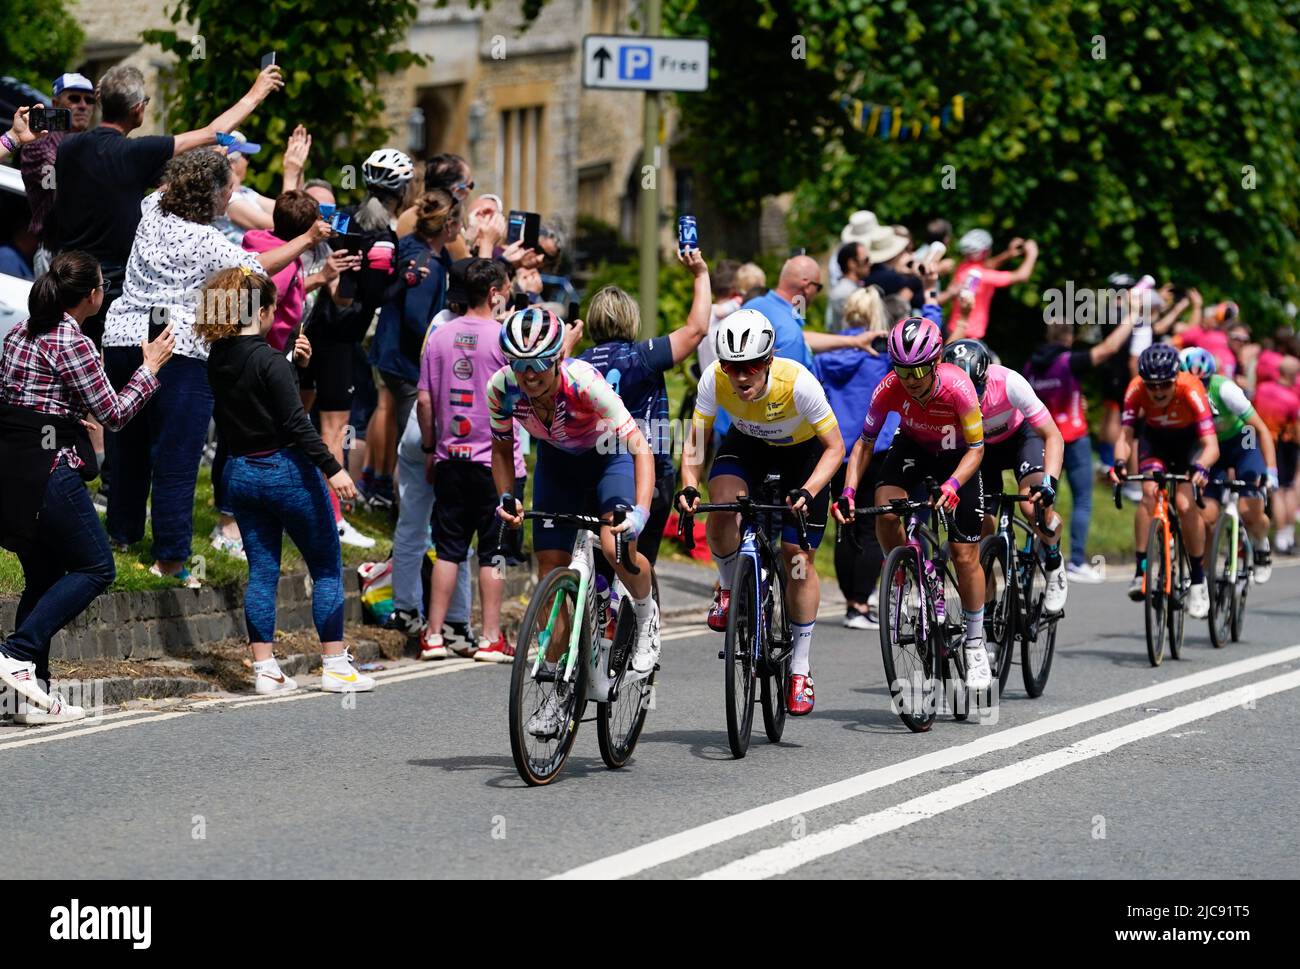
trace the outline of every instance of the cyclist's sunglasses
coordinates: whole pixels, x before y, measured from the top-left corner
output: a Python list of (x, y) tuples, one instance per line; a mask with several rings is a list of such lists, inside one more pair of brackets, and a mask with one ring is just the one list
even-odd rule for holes
[(510, 361), (511, 369), (517, 373), (533, 372), (540, 373), (552, 368), (558, 358), (554, 357), (546, 357), (544, 358), (537, 358), (515, 359)]
[(759, 373), (770, 363), (771, 357), (756, 361), (742, 362), (720, 362), (721, 369), (730, 376), (747, 376)]
[(894, 365), (892, 370), (901, 378), (905, 379), (920, 380), (934, 373), (935, 367), (934, 363), (918, 366), (908, 366)]
[(1173, 388), (1176, 382), (1173, 378), (1168, 380), (1160, 381), (1156, 382), (1152, 381), (1144, 381), (1145, 386), (1150, 390), (1155, 391), (1163, 391)]

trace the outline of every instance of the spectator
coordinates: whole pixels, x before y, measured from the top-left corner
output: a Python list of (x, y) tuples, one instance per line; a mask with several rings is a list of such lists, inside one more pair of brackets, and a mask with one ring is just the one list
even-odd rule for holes
[(866, 210), (859, 210), (854, 212), (841, 232), (840, 243), (832, 254), (829, 269), (829, 285), (833, 288), (840, 280), (840, 269), (837, 259), (839, 248), (848, 243), (853, 242), (869, 245), (871, 236), (879, 227), (878, 219), (873, 212)]
[(776, 334), (775, 356), (793, 359), (806, 366), (811, 366), (813, 353), (850, 346), (865, 347), (869, 341), (859, 336), (850, 337), (804, 330), (807, 306), (821, 289), (820, 268), (815, 260), (807, 255), (791, 257), (783, 264), (777, 287), (765, 295), (745, 302), (741, 308), (758, 310), (772, 323)]
[(207, 279), (193, 324), (193, 333), (210, 347), (206, 364), (210, 379), (212, 413), (232, 455), (224, 471), (226, 485), (244, 538), (249, 565), (245, 615), (259, 695), (297, 690), (297, 683), (282, 672), (273, 653), (282, 542), (286, 532), (301, 553), (312, 579), (313, 618), (322, 649), (322, 689), (326, 692), (357, 692), (373, 690), (375, 681), (358, 673), (343, 642), (344, 602), (341, 554), (325, 483), (345, 497), (356, 494), (352, 480), (332, 456), (302, 408), (291, 364), (265, 339), (275, 320), (276, 292), (274, 281), (246, 266), (221, 270)]
[(593, 296), (589, 304), (587, 325), (595, 345), (580, 356), (595, 367), (619, 396), (649, 443), (655, 466), (654, 490), (646, 526), (638, 537), (637, 547), (653, 566), (671, 509), (676, 480), (665, 373), (692, 356), (708, 332), (712, 295), (707, 264), (698, 249), (691, 249), (677, 258), (694, 276), (693, 302), (685, 323), (665, 337), (638, 340), (641, 322), (639, 304), (630, 294), (615, 286), (604, 287)]
[[(493, 260), (475, 258), (465, 268), (465, 297), (470, 306), (466, 314), (441, 325), (430, 336), (421, 361), (418, 395), (418, 420), (425, 459), (424, 479), (434, 487), (432, 539), (437, 550), (432, 579), (428, 625), (422, 640), (421, 659), (435, 660), (447, 657), (448, 644), (442, 632), (460, 570), (476, 537), (483, 637), (454, 651), (487, 662), (509, 662), (515, 654), (501, 627), (501, 607), (504, 585), (498, 558), (506, 553), (496, 545), (500, 529), (496, 513), (497, 495), (492, 479), (492, 438), (487, 400), (488, 382), (506, 363), (499, 339), (509, 283), (503, 267)], [(517, 434), (513, 454), (516, 494), (523, 494), (526, 470)]]
[(1086, 411), (1087, 406), (1080, 380), (1118, 354), (1128, 343), (1135, 320), (1130, 314), (1097, 345), (1086, 349), (1074, 350), (1076, 327), (1068, 320), (1051, 322), (1046, 327), (1046, 340), (1032, 354), (1024, 372), (1031, 387), (1050, 412), (1064, 440), (1063, 469), (1070, 488), (1073, 502), (1070, 523), (1070, 557), (1065, 569), (1069, 580), (1089, 584), (1102, 582), (1102, 574), (1086, 560), (1086, 548), (1092, 504), (1092, 450)]
[(38, 250), (37, 238), (26, 228), (22, 226), (16, 230), (10, 243), (0, 247), (0, 272), (26, 280), (34, 280), (33, 260)]
[(234, 185), (230, 202), (225, 213), (217, 218), (214, 223), (234, 245), (241, 245), (246, 231), (253, 229), (271, 230), (274, 200), (266, 197), (243, 183), (249, 168), (248, 156), (260, 153), (261, 145), (248, 142), (240, 131), (230, 132), (230, 143), (219, 144), (215, 150), (225, 155), (230, 164)]
[(0, 162), (25, 145), (31, 144), (49, 136), (49, 132), (32, 132), (27, 123), (28, 107), (19, 107), (15, 111), (12, 121), (12, 126), (9, 131), (0, 136)]
[(1182, 347), (1200, 347), (1209, 351), (1214, 357), (1218, 373), (1231, 379), (1235, 377), (1237, 361), (1232, 349), (1229, 330), (1238, 317), (1237, 304), (1229, 302), (1216, 304), (1208, 313), (1202, 313), (1202, 296), (1194, 289), (1188, 289), (1187, 296), (1193, 309), (1192, 324), (1177, 333)]
[(43, 275), (48, 268), (52, 254), (51, 242), (55, 239), (53, 211), (56, 196), (55, 165), (58, 147), (66, 137), (88, 130), (93, 117), (96, 100), (93, 83), (83, 75), (76, 73), (64, 73), (54, 80), (52, 88), (52, 106), (57, 109), (68, 109), (72, 115), (68, 132), (52, 131), (44, 138), (21, 153), (20, 166), (31, 214), (29, 229), (39, 243), (33, 265), (36, 275)]
[(767, 293), (766, 274), (762, 268), (753, 262), (749, 262), (741, 265), (737, 271), (735, 289), (742, 299), (742, 303), (766, 294)]
[(947, 341), (951, 342), (960, 339), (984, 339), (987, 330), (990, 305), (996, 289), (1028, 281), (1037, 263), (1038, 247), (1034, 240), (1014, 240), (1010, 252), (1013, 257), (1023, 252), (1024, 258), (1020, 266), (1012, 272), (996, 269), (990, 261), (992, 237), (981, 228), (965, 233), (959, 245), (963, 261), (956, 270), (949, 289), (965, 294), (953, 311), (949, 321)]
[[(914, 315), (909, 300), (898, 292), (883, 298), (882, 303), (885, 314), (891, 325)], [(875, 289), (875, 284), (870, 285)]]
[(234, 187), (227, 158), (208, 149), (181, 155), (167, 164), (165, 190), (147, 197), (141, 205), (142, 215), (129, 256), (123, 293), (108, 314), (104, 332), (105, 366), (115, 387), (122, 388), (140, 365), (140, 345), (153, 325), (172, 324), (177, 353), (160, 378), (162, 386), (142, 411), (141, 418), (108, 439), (110, 489), (107, 522), (110, 539), (122, 546), (143, 538), (146, 508), (152, 497), (153, 575), (176, 577), (192, 588), (199, 584), (185, 566), (191, 552), (195, 484), (213, 405), (206, 369), (207, 344), (192, 331), (201, 286), (215, 271), (241, 265), (256, 273), (278, 273), (330, 233), (326, 223), (318, 221), (289, 243), (256, 256), (232, 245), (213, 224)]
[[(158, 375), (172, 353), (173, 339), (168, 330), (138, 349), (141, 361), (117, 394), (111, 387), (94, 344), (80, 332), (80, 324), (96, 312), (104, 297), (102, 276), (94, 258), (84, 253), (67, 251), (54, 258), (49, 271), (36, 280), (29, 297), (31, 317), (8, 333), (0, 360), (0, 448), (6, 472), (0, 479), (0, 543), (17, 553), (24, 572), (24, 591), (17, 608), (14, 634), (0, 644), (0, 681), (19, 695), (16, 722), (32, 724), (68, 722), (84, 718), (84, 710), (49, 692), (49, 654), (51, 639), (112, 583), (116, 571), (110, 546), (83, 482), (99, 473), (80, 421), (89, 413), (109, 428), (118, 429), (132, 419), (159, 388)], [(52, 426), (58, 449), (52, 461), (46, 438)]]
[[(423, 180), (424, 192), (440, 190), (448, 192), (465, 210), (467, 221), (478, 203), (468, 207), (468, 199), (475, 186), (469, 163), (457, 154), (443, 153), (435, 156), (425, 163)], [(416, 231), (417, 213), (414, 205), (403, 210), (395, 230), (399, 237), (410, 235)], [(470, 251), (471, 244), (467, 238), (459, 237), (449, 242), (448, 249), (453, 261), (475, 254)], [(489, 196), (496, 201), (496, 208), (500, 210), (500, 200), (495, 196)], [(505, 230), (503, 221), (501, 235), (504, 239)], [(464, 228), (469, 228), (468, 220)]]
[(858, 287), (846, 302), (844, 312), (844, 324), (846, 329), (858, 329), (874, 335), (883, 329), (887, 331), (895, 321), (890, 319), (879, 290), (875, 286)]
[(1279, 488), (1274, 495), (1272, 516), (1276, 529), (1275, 549), (1282, 555), (1295, 555), (1295, 518), (1297, 509), (1295, 491), (1297, 460), (1300, 454), (1300, 390), (1297, 386), (1297, 377), (1300, 373), (1300, 359), (1287, 354), (1280, 362), (1278, 380), (1259, 383), (1253, 403), (1275, 441), (1277, 454)]
[(103, 121), (97, 128), (65, 138), (58, 148), (55, 170), (58, 188), (54, 209), (57, 248), (83, 250), (99, 260), (107, 288), (100, 315), (87, 321), (83, 330), (99, 347), (108, 311), (122, 291), (127, 262), (142, 214), (141, 196), (158, 181), (164, 165), (175, 156), (216, 143), (218, 132), (229, 132), (249, 116), (268, 95), (283, 86), (278, 66), (265, 68), (246, 95), (204, 127), (174, 136), (127, 137), (144, 123), (145, 110), (149, 102), (140, 70), (121, 64), (106, 71), (97, 88)]
[[(714, 337), (721, 321), (740, 308), (742, 301), (741, 295), (737, 288), (737, 277), (740, 266), (735, 260), (723, 259), (718, 262), (710, 276), (712, 300), (707, 337), (698, 345), (697, 354), (701, 371), (716, 361), (716, 353), (713, 346)], [(683, 411), (689, 416), (690, 410)], [(688, 387), (688, 392), (694, 391)]]
[(874, 231), (867, 248), (870, 270), (862, 278), (863, 285), (876, 285), (886, 297), (898, 294), (912, 305), (921, 306), (922, 286), (919, 277), (902, 272), (900, 268), (905, 258), (909, 240), (899, 235), (892, 226), (881, 226)]
[(833, 285), (828, 294), (827, 319), (827, 331), (832, 332), (839, 332), (845, 328), (844, 319), (845, 304), (850, 297), (862, 287), (864, 278), (870, 273), (871, 264), (867, 257), (867, 248), (861, 242), (848, 242), (841, 246), (835, 260), (840, 271), (840, 280)]
[(416, 401), (422, 349), (433, 317), (444, 308), (448, 270), (452, 262), (446, 244), (460, 235), (460, 209), (451, 193), (438, 189), (423, 193), (416, 204), (416, 232), (400, 239), (396, 256), (400, 271), (382, 308), (370, 350), (370, 361), (380, 374), (379, 402), (368, 428), (367, 443), (375, 473), (372, 489), (392, 499), (392, 475), (396, 462), (397, 428), (404, 428)]

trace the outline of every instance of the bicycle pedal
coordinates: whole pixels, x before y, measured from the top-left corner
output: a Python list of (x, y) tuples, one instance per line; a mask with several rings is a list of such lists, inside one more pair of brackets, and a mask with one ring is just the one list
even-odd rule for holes
[(717, 656), (719, 660), (725, 659), (725, 650), (719, 650)]

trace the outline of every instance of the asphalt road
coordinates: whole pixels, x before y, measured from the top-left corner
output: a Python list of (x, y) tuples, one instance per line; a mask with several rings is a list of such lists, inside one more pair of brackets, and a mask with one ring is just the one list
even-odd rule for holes
[(1293, 807), (1300, 795), (1300, 569), (1278, 567), (1270, 584), (1253, 590), (1244, 642), (1214, 651), (1204, 623), (1189, 623), (1184, 658), (1153, 670), (1146, 660), (1140, 607), (1128, 602), (1119, 583), (1073, 587), (1046, 696), (1026, 698), (1016, 668), (994, 724), (940, 718), (928, 734), (911, 734), (889, 709), (877, 633), (847, 631), (829, 614), (819, 626), (812, 656), (819, 700), (813, 716), (789, 721), (783, 743), (767, 744), (758, 721), (748, 758), (732, 761), (726, 745), (720, 636), (679, 622), (666, 643), (654, 709), (632, 763), (617, 773), (603, 768), (592, 723), (583, 727), (563, 777), (548, 788), (526, 789), (512, 766), (506, 724), (508, 668), (462, 661), (392, 668), (377, 691), (346, 704), (341, 697), (308, 691), (269, 701), (252, 698), (135, 707), (86, 725), (35, 729), (0, 727), (10, 861), (48, 877), (546, 877), (883, 877), (1296, 878)]

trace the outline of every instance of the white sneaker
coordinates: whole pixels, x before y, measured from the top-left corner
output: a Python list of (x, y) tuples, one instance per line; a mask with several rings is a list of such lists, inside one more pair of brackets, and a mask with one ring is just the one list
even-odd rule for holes
[(339, 522), (338, 527), (339, 541), (345, 544), (365, 549), (375, 547), (376, 540), (360, 533), (351, 523), (344, 519)]
[(360, 674), (354, 664), (349, 651), (345, 650), (341, 656), (325, 658), (321, 678), (323, 691), (340, 693), (373, 691), (377, 683), (373, 678)]
[(1253, 579), (1256, 584), (1264, 584), (1270, 580), (1273, 569), (1268, 541), (1266, 537), (1254, 551), (1254, 558)]
[(421, 648), (419, 659), (424, 661), (445, 660), (449, 654), (444, 638), (441, 634), (432, 633), (427, 626), (421, 639)]
[(1209, 613), (1209, 596), (1206, 582), (1202, 582), (1191, 585), (1187, 600), (1187, 611), (1189, 616), (1194, 619), (1205, 619)]
[(1065, 567), (1068, 580), (1087, 584), (1101, 584), (1104, 580), (1100, 570), (1087, 563), (1078, 564), (1070, 563)]
[(849, 629), (864, 630), (873, 630), (879, 628), (878, 622), (872, 619), (870, 613), (863, 613), (854, 608), (848, 607), (842, 626)]
[(20, 700), (14, 718), (14, 724), (35, 726), (70, 723), (86, 719), (86, 711), (81, 707), (68, 704), (60, 693), (53, 692), (49, 695), (53, 702), (49, 709), (45, 710), (36, 705)]
[(638, 625), (636, 646), (630, 664), (631, 671), (638, 676), (646, 676), (652, 671), (660, 656), (661, 646), (659, 627), (659, 605), (651, 600), (651, 612)]
[(242, 538), (232, 538), (226, 535), (218, 524), (213, 530), (210, 536), (211, 547), (242, 561), (247, 561), (243, 546)]
[(1058, 613), (1062, 611), (1066, 602), (1068, 593), (1068, 583), (1064, 567), (1059, 565), (1055, 570), (1049, 571), (1046, 576), (1046, 586), (1044, 598), (1044, 610), (1049, 613)]
[(966, 681), (967, 688), (976, 691), (986, 689), (992, 683), (992, 677), (984, 642), (983, 638), (967, 640), (965, 644), (965, 658), (967, 670)]
[(1135, 602), (1142, 602), (1145, 597), (1145, 577), (1141, 574), (1137, 574), (1131, 579), (1128, 589), (1128, 597)]
[(48, 711), (53, 705), (55, 699), (42, 690), (35, 674), (35, 664), (21, 661), (0, 652), (0, 681), (18, 696), (20, 702), (24, 699)]
[(273, 670), (259, 670), (256, 675), (255, 682), (255, 692), (259, 695), (268, 695), (291, 692), (298, 689), (298, 685), (294, 679), (286, 675), (278, 667)]
[(551, 692), (536, 713), (531, 717), (526, 725), (526, 729), (529, 734), (540, 739), (551, 739), (557, 736), (563, 724), (564, 716), (564, 711), (554, 692)]

